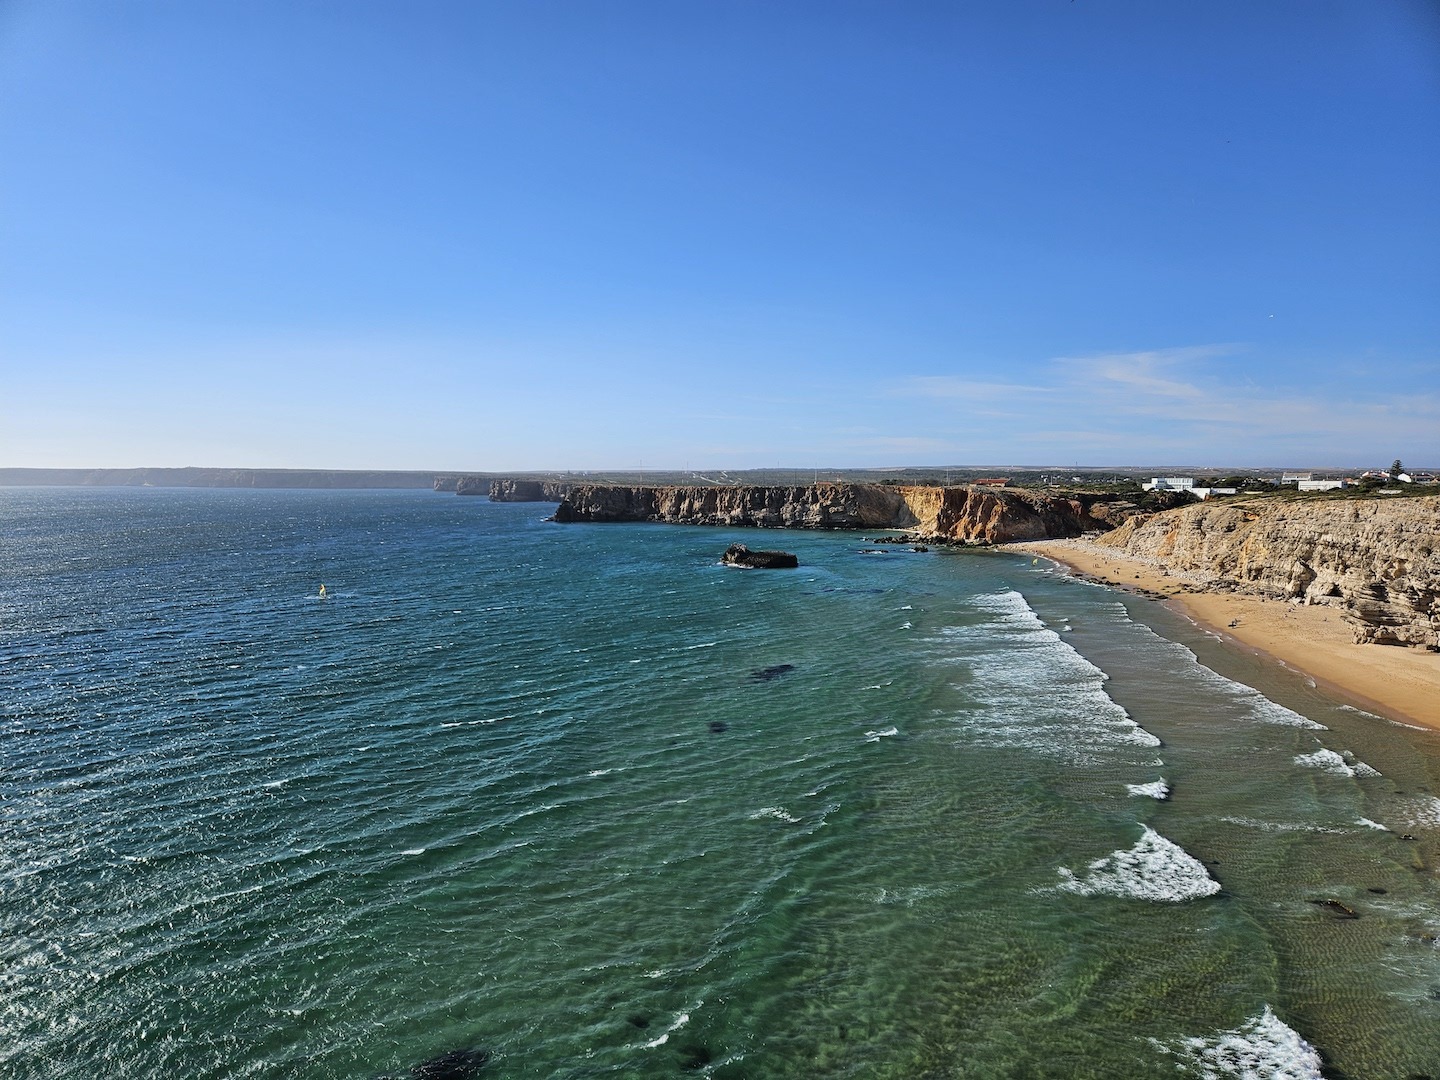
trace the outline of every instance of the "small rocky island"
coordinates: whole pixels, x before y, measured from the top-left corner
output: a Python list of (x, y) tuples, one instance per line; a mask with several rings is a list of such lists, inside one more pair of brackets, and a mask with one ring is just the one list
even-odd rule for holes
[(736, 543), (727, 548), (722, 557), (723, 564), (751, 568), (773, 569), (782, 568), (795, 568), (799, 565), (797, 556), (787, 552), (771, 550), (752, 551), (744, 544)]

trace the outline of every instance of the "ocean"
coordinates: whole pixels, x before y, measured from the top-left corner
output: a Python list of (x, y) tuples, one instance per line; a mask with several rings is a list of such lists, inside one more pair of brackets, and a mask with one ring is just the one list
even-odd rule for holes
[[(1157, 603), (1073, 580), (1045, 563), (998, 551), (887, 549), (858, 534), (547, 523), (548, 504), (498, 504), (423, 491), (332, 492), (69, 489), (0, 489), (0, 1074), (8, 1078), (402, 1078), (437, 1058), (484, 1079), (705, 1076), (710, 1078), (1440, 1077), (1440, 738), (1331, 701), (1299, 674), (1233, 650)], [(735, 541), (796, 552), (798, 571), (723, 568), (718, 556)]]

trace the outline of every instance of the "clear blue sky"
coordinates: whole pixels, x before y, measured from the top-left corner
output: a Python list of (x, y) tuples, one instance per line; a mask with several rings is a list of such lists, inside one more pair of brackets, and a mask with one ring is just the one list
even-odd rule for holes
[(531, 468), (837, 466), (964, 463), (1440, 464), (1440, 5), (1433, 0), (792, 2), (781, 0), (478, 2), (0, 0), (0, 466), (194, 465), (515, 470)]

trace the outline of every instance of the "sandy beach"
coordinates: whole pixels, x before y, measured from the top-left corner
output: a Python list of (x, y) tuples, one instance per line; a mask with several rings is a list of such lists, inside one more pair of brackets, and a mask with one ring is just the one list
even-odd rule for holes
[(1311, 677), (1341, 699), (1394, 720), (1440, 729), (1440, 653), (1391, 646), (1355, 644), (1349, 627), (1338, 610), (1323, 606), (1305, 606), (1242, 594), (1199, 592), (1198, 583), (1146, 560), (1136, 559), (1084, 539), (1043, 541), (1006, 545), (1007, 550), (1022, 551), (1054, 560), (1079, 573), (1130, 591), (1164, 595), (1165, 602), (1238, 646), (1261, 652)]

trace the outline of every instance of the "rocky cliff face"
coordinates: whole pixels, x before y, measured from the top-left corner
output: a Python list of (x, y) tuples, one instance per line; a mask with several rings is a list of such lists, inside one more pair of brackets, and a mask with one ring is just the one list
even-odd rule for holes
[[(1071, 537), (1112, 528), (1112, 504), (1097, 496), (1077, 495), (1054, 496), (1036, 492), (988, 487), (908, 487), (898, 489), (916, 531), (932, 540), (969, 543), (1001, 543), (1029, 540)], [(901, 527), (910, 527), (911, 522), (900, 522)]]
[(572, 487), (570, 483), (509, 479), (490, 479), (478, 477), (461, 477), (457, 490), (459, 494), (486, 495), (493, 502), (560, 502)]
[(572, 522), (660, 521), (679, 524), (803, 528), (894, 528), (905, 506), (897, 490), (876, 485), (823, 484), (807, 487), (736, 486), (732, 487), (634, 487), (580, 486), (572, 487), (555, 514), (555, 521)]
[(1125, 522), (1097, 542), (1198, 576), (1210, 589), (1233, 590), (1338, 608), (1353, 625), (1357, 641), (1438, 648), (1440, 640), (1440, 497), (1406, 497), (1390, 499), (1304, 500), (1259, 500), (1243, 503), (1199, 504)]
[(554, 516), (560, 522), (659, 521), (682, 524), (825, 529), (906, 528), (931, 540), (967, 543), (1000, 543), (1017, 540), (1075, 536), (1110, 527), (1104, 519), (1089, 512), (1100, 505), (1097, 498), (1078, 496), (1059, 498), (1023, 491), (988, 488), (893, 487), (863, 484), (823, 484), (804, 487), (633, 487), (577, 486), (570, 489)]

